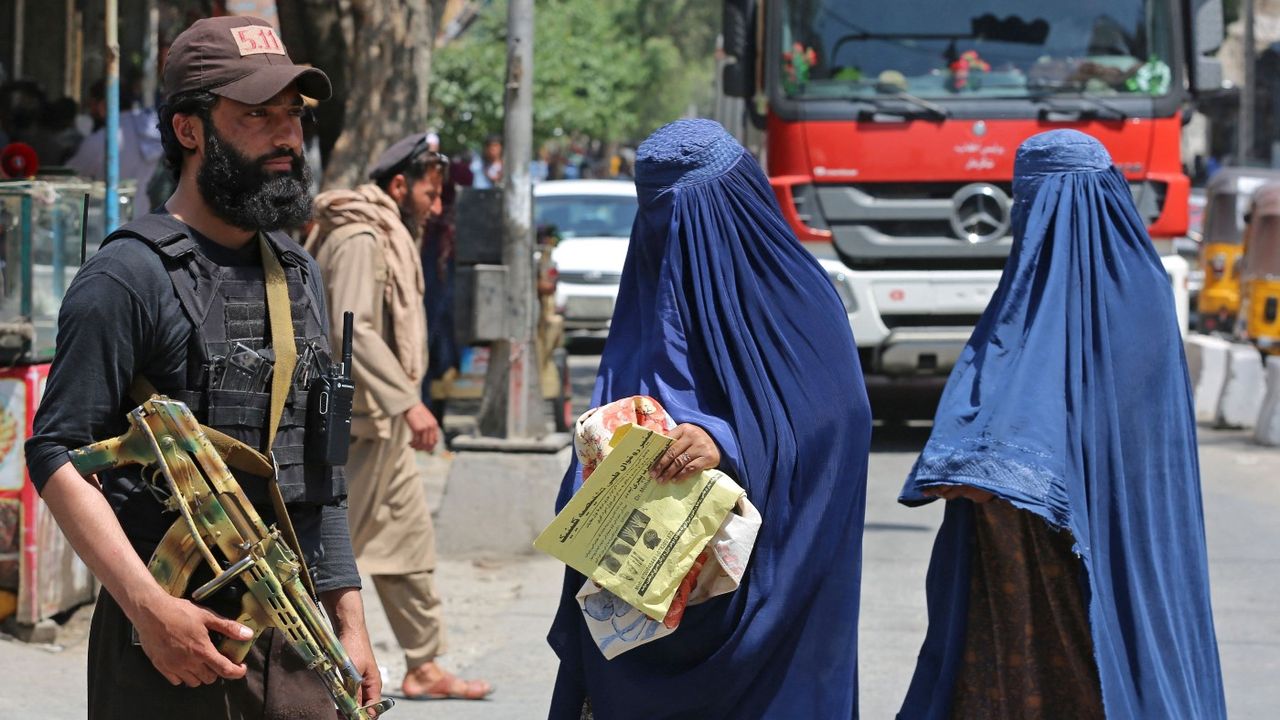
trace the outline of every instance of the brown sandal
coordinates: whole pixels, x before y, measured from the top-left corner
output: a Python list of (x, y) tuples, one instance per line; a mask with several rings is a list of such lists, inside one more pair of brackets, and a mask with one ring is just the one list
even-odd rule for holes
[(404, 697), (409, 700), (442, 700), (446, 699), (479, 700), (484, 699), (493, 692), (494, 688), (487, 682), (482, 680), (464, 680), (448, 673), (444, 673), (439, 679), (431, 683), (422, 693), (411, 695), (406, 693)]

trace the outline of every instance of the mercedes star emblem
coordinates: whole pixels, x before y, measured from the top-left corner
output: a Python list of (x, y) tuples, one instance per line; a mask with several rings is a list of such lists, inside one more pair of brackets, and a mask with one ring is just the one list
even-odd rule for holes
[(1010, 230), (1010, 199), (999, 187), (985, 183), (974, 183), (961, 188), (952, 196), (952, 214), (950, 220), (951, 227), (957, 237), (971, 244), (981, 244), (1000, 239)]

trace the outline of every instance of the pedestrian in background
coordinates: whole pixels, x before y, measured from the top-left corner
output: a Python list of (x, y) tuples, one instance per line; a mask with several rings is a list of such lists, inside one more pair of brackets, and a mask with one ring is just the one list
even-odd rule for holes
[(928, 442), (903, 490), (901, 501), (914, 506), (942, 497), (948, 501), (928, 573), (929, 628), (900, 718), (1017, 719), (1021, 718), (1225, 718), (1224, 696), (1211, 608), (1194, 413), (1183, 349), (1167, 274), (1149, 239), (1124, 177), (1099, 141), (1076, 131), (1056, 129), (1025, 141), (1015, 159), (1012, 249), (998, 288), (950, 377)]
[(483, 189), (494, 188), (501, 188), (503, 181), (503, 168), (502, 161), (503, 147), (501, 135), (490, 135), (486, 140), (480, 154), (473, 159), (471, 168), (474, 187)]
[[(555, 361), (556, 351), (563, 347), (565, 342), (564, 319), (557, 309), (555, 295), (558, 279), (558, 270), (554, 261), (554, 249), (561, 240), (558, 229), (553, 225), (537, 226), (535, 233), (536, 279), (536, 290), (539, 306), (536, 330), (535, 345), (541, 383), (546, 387), (548, 383), (555, 387), (561, 383), (560, 370)], [(555, 413), (566, 413), (563, 407), (555, 407)]]
[(31, 144), (36, 151), (42, 166), (63, 166), (77, 150), (83, 139), (75, 124), (78, 108), (76, 102), (68, 96), (46, 103), (40, 114), (39, 132), (32, 140)]
[[(136, 219), (148, 214), (152, 208), (147, 190), (149, 182), (161, 164), (163, 153), (155, 109), (133, 107), (133, 98), (124, 95), (120, 104), (118, 148), (119, 176), (121, 180), (133, 180), (136, 188), (132, 217)], [(87, 137), (67, 163), (79, 176), (96, 181), (105, 180), (106, 129), (104, 124)], [(96, 124), (98, 118), (105, 118), (106, 110), (105, 89), (102, 81), (98, 81), (90, 88), (90, 100), (87, 107)]]
[[(856, 717), (857, 707), (857, 640), (861, 551), (871, 416), (845, 309), (824, 271), (783, 220), (774, 193), (758, 164), (720, 125), (708, 120), (681, 120), (658, 130), (639, 147), (636, 166), (639, 207), (591, 405), (597, 407), (635, 395), (652, 396), (677, 423), (675, 441), (653, 470), (659, 481), (682, 481), (699, 471), (717, 467), (742, 486), (764, 519), (739, 589), (687, 608), (676, 632), (607, 661), (587, 631), (576, 596), (585, 579), (568, 569), (559, 610), (547, 639), (561, 660), (550, 714), (551, 720), (681, 718), (737, 720)], [(563, 508), (583, 480), (576, 459), (563, 481), (556, 508)]]
[(473, 157), (471, 150), (464, 149), (458, 157), (454, 158), (450, 164), (449, 171), (449, 179), (456, 187), (461, 188), (472, 187), (474, 183), (474, 176), (472, 171)]
[(0, 85), (0, 149), (13, 142), (22, 142), (30, 144), (37, 133), (39, 117), (46, 102), (46, 95), (36, 83), (30, 81), (16, 80)]
[(443, 424), (447, 403), (446, 394), (442, 391), (440, 397), (433, 397), (432, 385), (456, 370), (460, 358), (454, 318), (456, 266), (455, 247), (456, 242), (455, 205), (458, 192), (451, 175), (446, 174), (440, 193), (440, 210), (427, 220), (421, 248), (421, 257), (425, 290), (424, 297), (427, 325), (428, 367), (422, 387), (422, 396), (434, 416)]
[(447, 158), (428, 150), (426, 133), (414, 134), (395, 143), (379, 157), (370, 173), (371, 182), (355, 189), (324, 192), (316, 198), (316, 221), (305, 246), (320, 262), (336, 323), (344, 311), (354, 312), (353, 375), (356, 388), (347, 474), (349, 481), (349, 515), (352, 543), (360, 571), (371, 575), (394, 634), (405, 655), (407, 669), (400, 688), (407, 699), (447, 698), (482, 699), (493, 690), (486, 681), (464, 681), (445, 671), (435, 661), (445, 648), (441, 601), (435, 585), (436, 559), (434, 529), (414, 450), (431, 451), (441, 436), (438, 421), (421, 400), (420, 388), (427, 366), (427, 332), (419, 242), (428, 219), (441, 211), (440, 195), (446, 179)]

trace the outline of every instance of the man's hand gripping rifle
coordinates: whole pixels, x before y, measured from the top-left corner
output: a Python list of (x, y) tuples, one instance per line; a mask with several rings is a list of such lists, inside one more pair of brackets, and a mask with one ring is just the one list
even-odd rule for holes
[(362, 708), (357, 700), (362, 677), (300, 579), (301, 564), (275, 527), (267, 528), (228, 468), (185, 404), (157, 395), (129, 414), (130, 430), (123, 435), (77, 449), (70, 454), (75, 467), (83, 476), (135, 463), (149, 468), (149, 482), (166, 497), (167, 509), (181, 513), (150, 559), (149, 568), (156, 581), (175, 597), (184, 597), (191, 577), (203, 560), (213, 570), (214, 578), (191, 593), (192, 600), (201, 601), (239, 578), (250, 590), (242, 596), (242, 612), (237, 621), (255, 631), (252, 640), (224, 638), (218, 643), (219, 651), (237, 663), (242, 662), (259, 635), (268, 627), (276, 628), (299, 655), (322, 677), (341, 714), (349, 720), (367, 720), (374, 714), (379, 715), (395, 703), (390, 699)]

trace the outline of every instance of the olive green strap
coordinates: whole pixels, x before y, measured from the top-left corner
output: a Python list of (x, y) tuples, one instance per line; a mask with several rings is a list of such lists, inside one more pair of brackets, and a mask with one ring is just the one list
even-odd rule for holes
[(260, 234), (259, 239), (266, 284), (266, 298), (272, 345), (275, 356), (268, 421), (267, 448), (268, 453), (275, 437), (292, 382), (297, 359), (297, 354), (287, 282), (283, 268), (265, 236)]
[(272, 458), (272, 470), (268, 484), (274, 509), (282, 532), (297, 556), (305, 586), (313, 596), (318, 596), (279, 486), (274, 460), (270, 453), (292, 383), (297, 354), (287, 282), (284, 270), (264, 234), (259, 233), (259, 241), (265, 278), (268, 317), (275, 360), (273, 371), (266, 447), (268, 456)]

